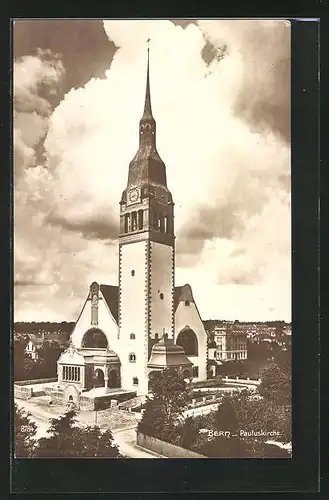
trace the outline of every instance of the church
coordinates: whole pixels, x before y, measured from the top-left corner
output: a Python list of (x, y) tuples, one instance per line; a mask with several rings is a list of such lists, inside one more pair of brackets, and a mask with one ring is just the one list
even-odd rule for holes
[(68, 394), (65, 387), (74, 387), (77, 393), (87, 392), (97, 388), (104, 388), (104, 393), (122, 389), (142, 396), (149, 392), (149, 382), (156, 371), (175, 366), (189, 380), (204, 380), (207, 376), (207, 336), (190, 285), (175, 286), (175, 255), (174, 202), (167, 184), (166, 167), (156, 148), (156, 122), (152, 114), (148, 53), (144, 113), (139, 123), (139, 146), (136, 154), (129, 165), (128, 180), (120, 201), (120, 226), (118, 240), (119, 251), (118, 266), (119, 271), (118, 285), (91, 283), (86, 299), (72, 333), (70, 346), (58, 359), (58, 387)]

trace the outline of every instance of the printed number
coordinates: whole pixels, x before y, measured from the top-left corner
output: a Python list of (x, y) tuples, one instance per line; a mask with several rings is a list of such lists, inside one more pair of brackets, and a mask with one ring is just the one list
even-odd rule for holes
[(33, 431), (33, 427), (28, 425), (24, 425), (22, 426), (21, 427), (21, 432), (31, 432)]

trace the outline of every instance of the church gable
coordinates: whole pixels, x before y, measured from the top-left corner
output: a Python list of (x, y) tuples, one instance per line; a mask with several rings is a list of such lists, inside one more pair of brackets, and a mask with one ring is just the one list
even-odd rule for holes
[(184, 303), (187, 307), (191, 303), (195, 304), (191, 287), (189, 284), (185, 284), (185, 285), (177, 287), (175, 287), (174, 292), (174, 310), (176, 311), (180, 303)]
[(196, 305), (190, 285), (187, 284), (181, 287), (175, 287), (174, 296), (175, 322), (175, 342), (183, 347), (188, 357), (193, 362), (195, 371), (194, 378), (201, 380), (206, 378), (207, 339), (207, 336), (198, 309)]
[(175, 287), (174, 294), (174, 303), (176, 331), (176, 335), (184, 328), (188, 327), (193, 329), (197, 328), (206, 338), (206, 335), (203, 323), (194, 299), (191, 286), (187, 284), (181, 287)]
[(84, 357), (72, 346), (70, 346), (67, 350), (62, 353), (58, 361), (59, 363), (64, 364), (80, 365), (84, 365)]
[(91, 284), (89, 292), (84, 305), (73, 330), (71, 337), (72, 342), (75, 348), (81, 348), (86, 334), (92, 328), (100, 329), (104, 334), (106, 338), (108, 346), (113, 347), (116, 343), (118, 328), (117, 320), (118, 318), (118, 287), (107, 285), (99, 285), (95, 282)]

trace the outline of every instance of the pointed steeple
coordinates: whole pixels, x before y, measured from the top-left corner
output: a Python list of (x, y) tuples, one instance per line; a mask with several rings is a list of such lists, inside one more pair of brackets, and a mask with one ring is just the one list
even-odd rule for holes
[(149, 67), (149, 43), (150, 39), (147, 40), (148, 46), (147, 52), (148, 50), (147, 59), (147, 69), (146, 90), (145, 99), (144, 112), (142, 118), (142, 120), (147, 119), (153, 119), (151, 104), (150, 88)]

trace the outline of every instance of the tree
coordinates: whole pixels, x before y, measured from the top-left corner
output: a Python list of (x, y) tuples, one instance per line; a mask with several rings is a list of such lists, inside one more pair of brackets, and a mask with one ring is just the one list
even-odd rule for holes
[(22, 338), (18, 338), (18, 339), (14, 341), (14, 380), (23, 380), (24, 376), (24, 343)]
[(25, 353), (24, 352), (23, 365), (23, 375), (22, 380), (25, 380), (34, 379), (35, 373), (36, 372), (35, 367), (35, 363), (32, 359), (29, 354)]
[(178, 427), (183, 418), (183, 413), (186, 408), (189, 401), (191, 401), (191, 393), (182, 375), (176, 369), (168, 368), (154, 374), (151, 387), (152, 391), (152, 397), (147, 400), (143, 417), (138, 426), (138, 430), (142, 433), (172, 442), (178, 440)]
[(227, 431), (233, 434), (237, 433), (239, 429), (239, 423), (237, 413), (237, 403), (236, 399), (228, 396), (225, 396), (222, 401), (214, 415), (214, 426), (216, 430), (221, 431)]
[(183, 447), (183, 448), (192, 449), (197, 440), (199, 433), (199, 428), (198, 423), (195, 418), (187, 417), (184, 422), (178, 431), (180, 436), (179, 441), (179, 445)]
[(15, 458), (33, 458), (35, 455), (35, 451), (37, 442), (36, 439), (37, 427), (35, 423), (30, 420), (30, 414), (19, 408), (15, 402), (14, 407), (14, 452)]
[(287, 405), (291, 405), (291, 373), (287, 364), (280, 367), (276, 364), (272, 364), (263, 372), (262, 379), (261, 383), (259, 387), (259, 394), (268, 400), (280, 406)]
[(200, 428), (208, 429), (208, 433), (206, 432), (198, 435), (192, 447), (196, 451), (210, 457), (244, 458), (249, 457), (258, 458), (271, 457), (269, 458), (290, 456), (288, 451), (266, 442), (270, 440), (288, 444), (291, 440), (291, 414), (289, 405), (280, 406), (273, 402), (265, 399), (255, 399), (252, 392), (245, 390), (230, 396), (224, 397), (216, 412), (208, 415), (208, 422), (202, 422)]
[(198, 439), (195, 448), (196, 451), (208, 457), (215, 458), (246, 458), (251, 456), (250, 452), (244, 442), (234, 437), (216, 436), (209, 438), (207, 434), (202, 434)]
[(39, 439), (38, 447), (35, 454), (40, 458), (45, 457), (103, 457), (120, 458), (121, 456), (117, 447), (114, 443), (113, 437), (110, 430), (102, 432), (98, 426), (88, 426), (84, 428), (76, 426), (76, 411), (70, 410), (63, 415), (57, 418), (51, 419), (49, 428), (47, 432), (50, 436)]
[[(214, 427), (218, 430), (227, 430), (234, 434), (239, 434), (241, 430), (245, 433), (238, 438), (251, 443), (258, 442), (264, 442), (270, 439), (286, 443), (291, 442), (291, 408), (288, 406), (277, 405), (275, 402), (264, 399), (254, 400), (254, 394), (247, 390), (245, 390), (230, 396), (226, 396), (214, 416)], [(273, 433), (273, 437), (267, 433)], [(254, 435), (258, 432), (261, 435)]]

